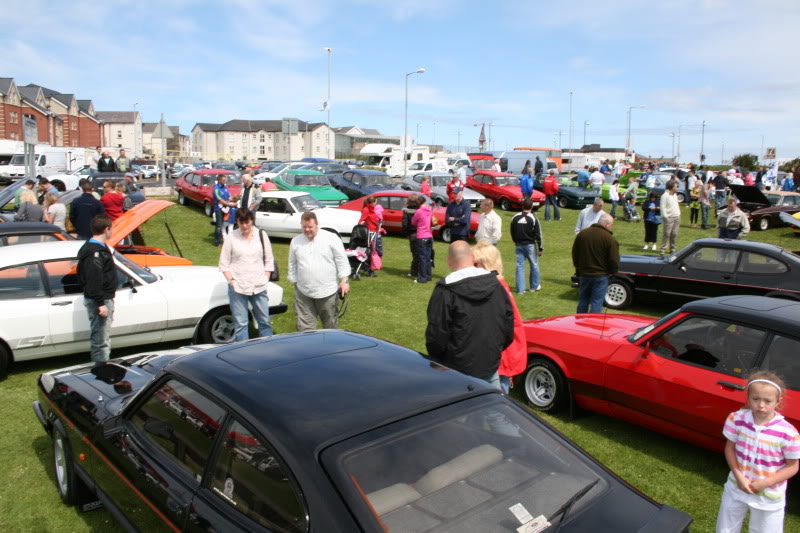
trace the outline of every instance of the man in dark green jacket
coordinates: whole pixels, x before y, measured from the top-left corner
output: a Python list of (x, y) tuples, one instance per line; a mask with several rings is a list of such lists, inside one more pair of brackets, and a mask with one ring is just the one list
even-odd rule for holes
[(576, 313), (600, 313), (608, 285), (609, 277), (618, 271), (620, 258), (618, 244), (610, 229), (613, 225), (615, 219), (605, 212), (597, 222), (579, 233), (574, 242), (572, 250), (573, 263), (580, 279), (579, 288), (579, 300)]

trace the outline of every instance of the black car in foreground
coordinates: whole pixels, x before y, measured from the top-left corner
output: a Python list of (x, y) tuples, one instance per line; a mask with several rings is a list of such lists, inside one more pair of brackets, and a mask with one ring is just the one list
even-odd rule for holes
[(622, 309), (630, 306), (637, 296), (673, 297), (684, 300), (741, 294), (746, 295), (776, 296), (800, 300), (800, 256), (775, 245), (749, 241), (708, 238), (697, 240), (671, 256), (622, 255), (619, 270), (610, 280), (605, 300), (606, 306), (615, 309)]
[(98, 366), (85, 365), (42, 374), (38, 381), (39, 400), (32, 407), (52, 439), (57, 489), (64, 503), (97, 507), (101, 501), (128, 530), (212, 532), (413, 532), (446, 531), (514, 532), (526, 525), (533, 532), (535, 522), (548, 522), (561, 532), (687, 532), (692, 518), (642, 495), (542, 421), (483, 382), (435, 364), (417, 352), (372, 338), (342, 331), (321, 330), (208, 348), (194, 347), (117, 359)]

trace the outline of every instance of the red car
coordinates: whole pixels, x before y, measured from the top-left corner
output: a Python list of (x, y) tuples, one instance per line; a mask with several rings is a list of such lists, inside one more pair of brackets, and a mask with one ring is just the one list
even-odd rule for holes
[[(523, 389), (529, 403), (538, 410), (552, 412), (565, 408), (583, 408), (621, 419), (715, 451), (722, 451), (725, 442), (721, 430), (728, 414), (741, 408), (746, 400), (746, 376), (756, 370), (770, 370), (785, 378), (790, 398), (800, 394), (800, 301), (758, 296), (727, 296), (692, 302), (659, 320), (640, 316), (612, 314), (584, 314), (525, 321), (529, 358)], [(788, 401), (781, 413), (796, 427), (800, 427), (800, 402)]]
[[(402, 234), (403, 209), (409, 196), (420, 193), (402, 190), (389, 190), (376, 193), (341, 204), (338, 208), (347, 209), (360, 212), (363, 206), (364, 197), (376, 197), (378, 203), (384, 207), (383, 215), (384, 219), (383, 228), (390, 234)], [(431, 199), (426, 197), (428, 204), (434, 206), (432, 212), (434, 217), (441, 224), (445, 219), (446, 207), (436, 207)], [(450, 229), (442, 226), (433, 228), (433, 237), (439, 237), (445, 242), (450, 242)], [(472, 239), (477, 231), (480, 219), (480, 213), (472, 212), (470, 226), (470, 238)]]
[[(476, 170), (474, 174), (467, 177), (467, 187), (492, 199), (502, 210), (521, 209), (523, 198), (518, 177), (512, 174), (488, 170)], [(545, 201), (545, 194), (534, 189), (531, 198), (533, 202), (533, 209), (537, 210)]]
[(239, 178), (234, 172), (222, 169), (204, 169), (190, 171), (179, 178), (176, 182), (175, 187), (178, 192), (178, 204), (185, 205), (190, 202), (198, 204), (202, 206), (206, 215), (210, 217), (213, 216), (213, 190), (219, 175), (228, 175), (227, 184), (231, 197), (239, 194), (241, 187)]

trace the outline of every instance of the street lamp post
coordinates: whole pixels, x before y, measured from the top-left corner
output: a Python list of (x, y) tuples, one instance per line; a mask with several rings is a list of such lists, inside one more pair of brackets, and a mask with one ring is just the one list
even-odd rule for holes
[(558, 147), (560, 151), (562, 147), (562, 138), (565, 134), (562, 129), (553, 134), (557, 136), (558, 142)]
[(632, 146), (631, 143), (631, 125), (632, 109), (638, 109), (645, 108), (645, 105), (640, 105), (636, 106), (629, 106), (627, 114), (627, 131), (626, 154), (626, 158), (630, 154)]
[(405, 179), (407, 176), (407, 141), (408, 133), (407, 129), (408, 109), (408, 80), (410, 75), (417, 74), (421, 74), (425, 72), (425, 68), (421, 67), (415, 71), (405, 74), (405, 103), (404, 124), (403, 155), (404, 177)]
[(674, 163), (675, 155), (675, 140), (676, 134), (673, 132), (671, 132), (670, 135), (672, 139), (672, 142), (671, 157)]
[(418, 121), (416, 124), (416, 129), (415, 144), (419, 144), (419, 129), (421, 125)]
[(460, 152), (460, 140), (462, 133), (460, 130), (457, 133), (458, 141), (457, 148), (457, 152)]
[(586, 129), (589, 124), (590, 126), (590, 122), (588, 121), (584, 121), (583, 134), (583, 142), (584, 148), (586, 145)]
[(322, 49), (327, 53), (327, 99), (326, 103), (328, 132), (327, 145), (327, 150), (328, 158), (331, 159), (330, 146), (330, 133), (332, 130), (332, 126), (330, 121), (331, 89), (331, 57), (332, 47), (326, 47)]
[(573, 91), (569, 91), (569, 129), (568, 148), (570, 155), (570, 162), (568, 165), (568, 170), (572, 169), (571, 168), (572, 154), (573, 130), (572, 109), (573, 95)]
[(677, 158), (676, 164), (678, 165), (680, 164), (681, 146), (681, 131), (683, 127), (693, 127), (697, 125), (695, 124), (686, 124), (684, 125), (679, 125), (678, 138)]
[(436, 125), (436, 122), (433, 122), (433, 128), (432, 145), (436, 146), (435, 145)]
[(702, 121), (701, 140), (701, 141), (700, 164), (703, 165), (706, 158), (705, 159), (704, 148), (704, 130), (707, 123), (705, 120)]

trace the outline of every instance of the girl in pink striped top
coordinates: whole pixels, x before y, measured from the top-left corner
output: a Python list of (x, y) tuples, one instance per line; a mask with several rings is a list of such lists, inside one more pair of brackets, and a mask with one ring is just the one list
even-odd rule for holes
[(751, 376), (746, 388), (747, 398), (745, 407), (729, 415), (722, 430), (726, 439), (725, 456), (731, 472), (725, 485), (716, 528), (717, 533), (739, 533), (748, 509), (750, 513), (749, 532), (754, 533), (783, 533), (786, 481), (797, 473), (800, 456), (800, 434), (777, 410), (781, 405), (784, 398), (785, 384), (778, 376), (770, 372), (757, 372)]

